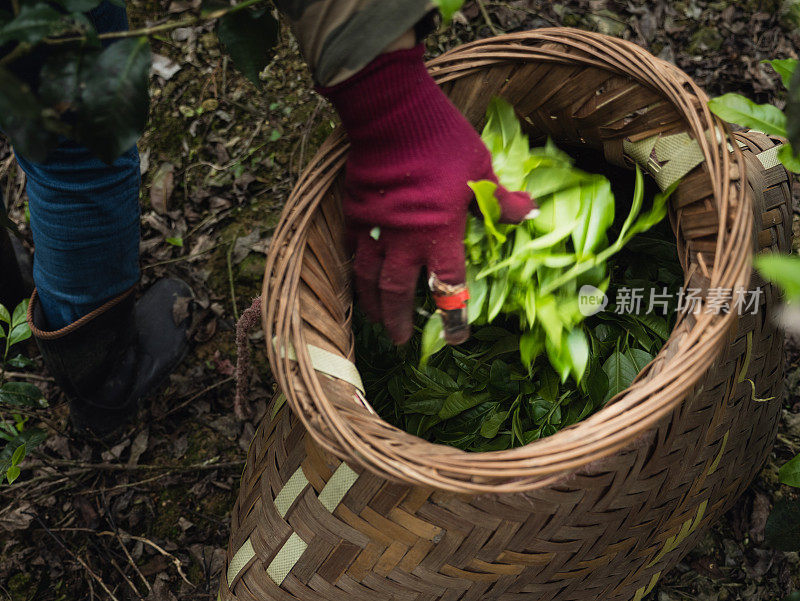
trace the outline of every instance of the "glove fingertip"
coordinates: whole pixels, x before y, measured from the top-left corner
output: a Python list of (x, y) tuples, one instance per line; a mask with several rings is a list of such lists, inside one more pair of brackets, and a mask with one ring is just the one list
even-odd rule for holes
[(501, 210), (500, 222), (505, 223), (518, 223), (528, 219), (532, 219), (538, 215), (539, 211), (537, 203), (528, 193), (523, 191), (511, 192), (502, 186), (498, 186), (496, 194)]

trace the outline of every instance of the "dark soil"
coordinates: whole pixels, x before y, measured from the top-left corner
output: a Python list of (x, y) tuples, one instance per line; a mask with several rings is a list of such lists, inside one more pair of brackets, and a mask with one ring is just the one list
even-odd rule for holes
[[(25, 377), (43, 388), (51, 407), (37, 412), (29, 420), (48, 429), (49, 440), (26, 462), (18, 483), (0, 486), (0, 599), (27, 601), (112, 599), (162, 601), (215, 598), (231, 512), (246, 451), (273, 388), (263, 349), (263, 331), (252, 334), (255, 368), (250, 389), (251, 418), (241, 421), (233, 415), (234, 322), (260, 291), (266, 251), (282, 208), (299, 173), (337, 121), (331, 108), (312, 91), (310, 77), (287, 30), (259, 91), (236, 72), (220, 52), (211, 25), (175, 30), (152, 41), (159, 67), (152, 76), (151, 125), (139, 145), (143, 158), (142, 216), (144, 285), (167, 274), (182, 277), (195, 288), (199, 305), (192, 322), (193, 352), (145, 414), (113, 446), (74, 437), (66, 425), (67, 409), (63, 395), (38, 368)], [(779, 80), (763, 59), (797, 57), (800, 39), (790, 9), (797, 0), (562, 1), (514, 0), (507, 2), (468, 3), (451, 26), (427, 40), (431, 54), (499, 32), (564, 25), (599, 31), (630, 39), (685, 70), (712, 95), (736, 90), (760, 102), (784, 102)], [(777, 483), (777, 468), (800, 450), (800, 352), (794, 346), (789, 354), (785, 416), (773, 455), (753, 486), (676, 569), (665, 576), (651, 597), (660, 601), (688, 599), (778, 601), (800, 586), (799, 554), (771, 550), (764, 541), (765, 519), (774, 503), (795, 493)], [(0, 185), (12, 203), (12, 214), (26, 233), (24, 180), (6, 146), (0, 149)], [(128, 8), (134, 26), (180, 17), (188, 5), (182, 0), (133, 0)], [(38, 356), (32, 343), (25, 349), (30, 356)], [(182, 247), (166, 242), (180, 237)]]

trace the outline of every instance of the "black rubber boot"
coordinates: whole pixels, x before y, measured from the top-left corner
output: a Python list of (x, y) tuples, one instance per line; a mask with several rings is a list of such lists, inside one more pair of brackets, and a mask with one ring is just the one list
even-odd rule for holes
[(136, 416), (141, 401), (155, 390), (184, 357), (188, 348), (187, 334), (188, 318), (176, 326), (173, 316), (173, 308), (177, 300), (193, 296), (190, 287), (180, 280), (164, 279), (153, 285), (138, 301), (134, 301), (133, 288), (67, 327), (54, 331), (47, 331), (45, 318), (35, 290), (32, 295), (28, 313), (29, 324), (42, 354), (45, 365), (69, 398), (71, 423), (77, 430), (88, 430), (101, 437), (106, 437)]
[(32, 287), (32, 259), (20, 241), (13, 237), (4, 226), (0, 223), (0, 303), (11, 312), (19, 302), (31, 295)]

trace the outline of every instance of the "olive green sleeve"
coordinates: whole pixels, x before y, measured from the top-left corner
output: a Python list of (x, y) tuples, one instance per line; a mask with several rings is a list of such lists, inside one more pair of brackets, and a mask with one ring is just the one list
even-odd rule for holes
[(404, 33), (415, 26), (435, 8), (433, 0), (276, 0), (277, 7), (289, 20), (302, 52), (314, 75), (315, 83), (322, 86), (330, 86), (343, 81), (361, 69)]

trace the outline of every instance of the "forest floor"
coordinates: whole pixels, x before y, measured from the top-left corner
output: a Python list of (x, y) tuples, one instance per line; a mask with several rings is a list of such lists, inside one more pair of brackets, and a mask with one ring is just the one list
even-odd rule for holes
[[(251, 418), (239, 421), (233, 412), (235, 350), (233, 330), (236, 319), (259, 292), (271, 235), (296, 178), (337, 122), (332, 109), (313, 92), (310, 77), (287, 30), (259, 90), (237, 73), (220, 53), (212, 25), (176, 29), (153, 40), (151, 125), (139, 145), (142, 157), (142, 258), (144, 285), (166, 275), (181, 277), (194, 287), (199, 305), (192, 318), (193, 351), (137, 425), (130, 427), (118, 444), (109, 447), (70, 436), (65, 398), (40, 368), (27, 377), (42, 387), (51, 405), (31, 419), (48, 430), (48, 440), (27, 460), (18, 483), (0, 486), (0, 600), (71, 601), (101, 599), (164, 601), (215, 598), (228, 535), (229, 521), (247, 448), (274, 388), (263, 350), (263, 331), (252, 334), (255, 366), (250, 389)], [(627, 38), (687, 71), (711, 96), (735, 90), (759, 102), (784, 102), (778, 78), (762, 59), (797, 57), (800, 40), (780, 0), (607, 0), (515, 0), (504, 2), (468, 2), (453, 24), (428, 39), (430, 55), (501, 32), (566, 24)], [(784, 416), (777, 445), (762, 473), (732, 510), (673, 571), (665, 575), (649, 598), (657, 601), (700, 600), (779, 601), (800, 586), (799, 554), (773, 551), (763, 542), (766, 518), (772, 505), (794, 494), (777, 483), (777, 468), (800, 450), (800, 353), (792, 349), (788, 366)], [(131, 0), (127, 5), (133, 27), (179, 18), (191, 7), (186, 0)], [(24, 180), (6, 146), (0, 146), (0, 183), (26, 236)]]

